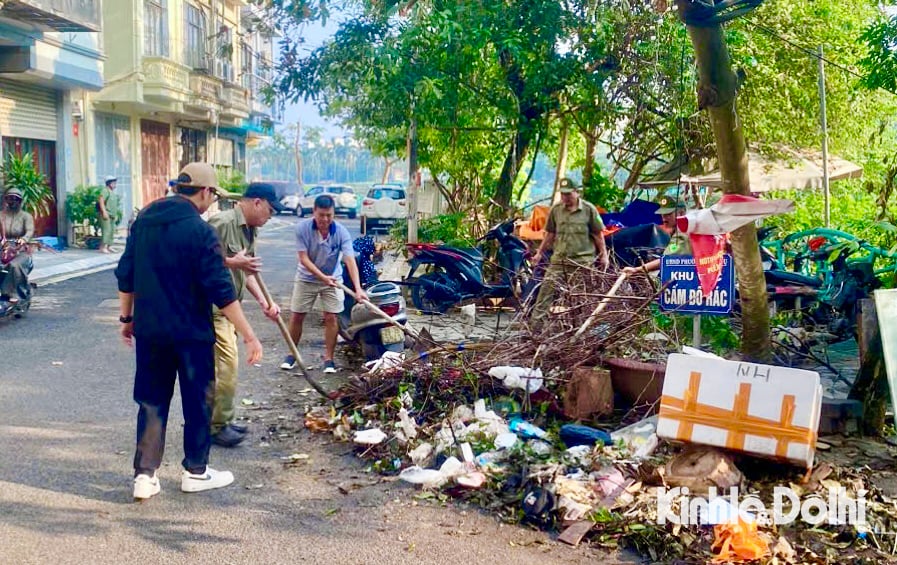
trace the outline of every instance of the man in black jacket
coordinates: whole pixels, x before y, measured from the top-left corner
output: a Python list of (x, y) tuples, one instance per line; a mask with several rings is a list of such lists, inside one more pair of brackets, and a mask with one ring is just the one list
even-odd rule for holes
[(198, 492), (226, 486), (234, 481), (229, 471), (217, 471), (207, 466), (211, 442), (210, 426), (214, 388), (214, 332), (212, 318), (213, 303), (233, 323), (246, 345), (248, 363), (253, 364), (262, 358), (262, 347), (244, 316), (233, 286), (216, 231), (200, 217), (219, 197), (216, 171), (206, 163), (191, 163), (186, 166), (178, 177), (175, 196), (158, 200), (146, 207), (135, 220), (122, 257), (115, 271), (119, 287), (121, 332), (124, 342), (130, 346), (136, 341), (136, 368), (134, 399), (139, 404), (135, 459), (134, 499), (141, 501), (161, 492), (156, 471), (161, 464), (168, 417), (175, 381), (179, 381), (184, 417), (184, 456), (181, 491)]

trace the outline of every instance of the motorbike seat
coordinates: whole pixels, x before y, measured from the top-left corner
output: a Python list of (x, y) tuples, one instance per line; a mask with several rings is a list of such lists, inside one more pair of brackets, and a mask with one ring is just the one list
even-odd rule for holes
[(795, 284), (818, 288), (822, 286), (822, 282), (819, 278), (804, 275), (784, 270), (775, 269), (764, 272), (766, 282), (770, 284), (785, 283)]
[(442, 248), (465, 256), (475, 261), (482, 261), (484, 257), (482, 251), (477, 248), (459, 248), (449, 247), (443, 246)]

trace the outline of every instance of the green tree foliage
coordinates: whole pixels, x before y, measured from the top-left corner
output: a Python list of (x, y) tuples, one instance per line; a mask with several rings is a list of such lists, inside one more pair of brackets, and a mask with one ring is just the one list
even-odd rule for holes
[[(303, 128), (303, 143), (300, 150), (304, 169), (303, 180), (306, 185), (326, 181), (346, 183), (372, 183), (381, 181), (386, 164), (386, 159), (375, 155), (368, 149), (352, 145), (340, 146), (323, 139), (320, 128)], [(284, 180), (298, 181), (296, 174), (293, 132), (288, 130), (276, 134), (256, 147), (249, 148), (249, 179)]]
[[(378, 155), (403, 155), (411, 115), (418, 119), (420, 163), (434, 174), (451, 208), (527, 195), (526, 181), (535, 151), (556, 160), (560, 118), (571, 124), (569, 169), (586, 168), (589, 145), (597, 146), (596, 162), (607, 162), (595, 175), (620, 181), (627, 187), (659, 168), (668, 178), (715, 169), (715, 147), (708, 123), (693, 93), (697, 87), (692, 50), (684, 27), (672, 11), (658, 13), (650, 2), (526, 0), (522, 2), (356, 1), (338, 5), (352, 13), (329, 44), (310, 52), (287, 32), (277, 89), (291, 97), (315, 100), (327, 115), (337, 118)], [(841, 182), (832, 186), (851, 195), (865, 189), (874, 197), (863, 201), (887, 202), (896, 172), (894, 118), (897, 98), (884, 90), (859, 89), (857, 76), (838, 67), (861, 70), (866, 85), (894, 89), (886, 77), (897, 77), (897, 58), (891, 49), (897, 34), (897, 23), (883, 17), (875, 0), (847, 2), (839, 0), (766, 1), (753, 12), (726, 25), (727, 43), (741, 78), (736, 109), (748, 142), (773, 155), (781, 145), (802, 149), (821, 147), (815, 49), (823, 44), (828, 61), (826, 91), (831, 152), (864, 166), (864, 180)], [(324, 0), (266, 0), (276, 11), (282, 29), (332, 17), (333, 4)], [(807, 222), (821, 223), (821, 210), (812, 194), (792, 195)], [(879, 218), (880, 212), (856, 207), (850, 216), (833, 215), (836, 222)]]
[[(289, 41), (279, 65), (279, 90), (290, 98), (314, 99), (329, 116), (337, 117), (371, 147), (384, 154), (402, 152), (412, 115), (418, 122), (420, 163), (442, 180), (448, 196), (477, 194), (506, 206), (514, 199), (515, 184), (528, 158), (545, 139), (550, 116), (559, 109), (563, 93), (589, 83), (593, 90), (615, 67), (615, 59), (606, 55), (606, 30), (598, 19), (605, 6), (581, 1), (562, 3), (551, 0), (526, 0), (519, 2), (488, 1), (482, 2), (431, 2), (415, 4), (399, 14), (394, 4), (364, 3), (361, 14), (343, 23), (331, 42), (307, 55)], [(300, 2), (274, 1), (284, 26), (315, 15), (313, 7)]]

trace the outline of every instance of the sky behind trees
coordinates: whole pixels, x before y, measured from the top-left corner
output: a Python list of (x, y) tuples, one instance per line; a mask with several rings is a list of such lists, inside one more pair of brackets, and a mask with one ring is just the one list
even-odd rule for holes
[[(298, 104), (288, 104), (285, 109), (284, 116), (284, 122), (278, 128), (285, 128), (288, 124), (293, 124), (300, 119), (303, 127), (320, 127), (324, 129), (323, 135), (325, 139), (342, 136), (348, 133), (337, 124), (322, 117), (314, 103), (310, 102), (302, 102)], [(309, 52), (322, 45), (324, 41), (332, 36), (338, 28), (341, 18), (337, 17), (328, 21), (326, 26), (316, 23), (307, 24), (305, 28), (306, 40), (306, 46)]]

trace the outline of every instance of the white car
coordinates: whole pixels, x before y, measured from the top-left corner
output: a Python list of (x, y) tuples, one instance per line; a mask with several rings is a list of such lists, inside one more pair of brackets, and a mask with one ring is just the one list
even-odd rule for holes
[(284, 198), (281, 203), (292, 210), (298, 216), (303, 217), (312, 213), (315, 199), (322, 195), (329, 195), (334, 198), (336, 215), (344, 215), (351, 219), (355, 218), (357, 214), (357, 196), (352, 188), (344, 185), (314, 185), (302, 196), (297, 195)]
[(368, 192), (362, 202), (361, 213), (361, 230), (363, 234), (380, 230), (386, 231), (399, 220), (407, 216), (406, 207), (406, 193), (403, 187), (397, 184), (375, 184)]
[[(249, 187), (260, 185), (271, 187), (274, 191), (281, 204), (290, 210), (294, 209), (301, 195), (301, 188), (297, 183), (292, 181), (272, 180), (266, 180), (264, 181), (255, 181), (249, 184)], [(292, 205), (287, 203), (292, 201)]]

